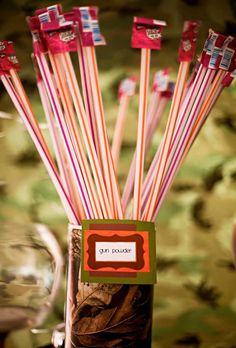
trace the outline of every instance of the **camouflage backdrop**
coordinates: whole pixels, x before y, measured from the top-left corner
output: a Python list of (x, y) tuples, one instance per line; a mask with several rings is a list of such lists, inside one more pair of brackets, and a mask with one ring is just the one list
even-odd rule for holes
[[(164, 348), (176, 347), (231, 348), (236, 347), (236, 274), (232, 263), (231, 244), (232, 227), (236, 214), (236, 85), (234, 84), (223, 93), (192, 149), (173, 186), (156, 222), (158, 255), (157, 262), (158, 281), (155, 291), (153, 337), (153, 347)], [(177, 66), (177, 49), (184, 19), (199, 19), (203, 21), (198, 48), (201, 49), (209, 27), (226, 34), (236, 34), (236, 0), (111, 0), (100, 0), (91, 2), (101, 7), (101, 27), (109, 45), (98, 49), (98, 60), (109, 136), (112, 137), (117, 110), (117, 87), (121, 78), (139, 72), (139, 52), (131, 50), (130, 45), (131, 24), (133, 15), (145, 16), (166, 20), (168, 25), (164, 32), (163, 48), (161, 52), (152, 56), (152, 72), (170, 65), (172, 77), (176, 78)], [(0, 85), (0, 110), (14, 114), (14, 120), (0, 120), (0, 221), (12, 221), (24, 223), (39, 221), (48, 225), (55, 234), (66, 256), (67, 232), (67, 222), (56, 193), (23, 126), (20, 122), (7, 95)], [(21, 76), (39, 119), (44, 120), (36, 89), (30, 57), (31, 49), (31, 38), (24, 20), (25, 15), (32, 14), (34, 9), (53, 2), (14, 0), (0, 0), (0, 25), (1, 39), (12, 39), (16, 44), (16, 48), (22, 67)], [(132, 103), (128, 117), (118, 174), (122, 188), (134, 150), (136, 134), (137, 106), (137, 96)], [(32, 347), (32, 335), (26, 330), (10, 334), (5, 347), (12, 348)], [(65, 284), (63, 284), (55, 309), (46, 322), (44, 327), (51, 327), (63, 320), (63, 303), (65, 295)], [(145, 160), (148, 165), (160, 141), (166, 120), (167, 111), (154, 138), (151, 150)], [(69, 9), (72, 5), (92, 4), (88, 1), (68, 1), (62, 2), (64, 9)]]

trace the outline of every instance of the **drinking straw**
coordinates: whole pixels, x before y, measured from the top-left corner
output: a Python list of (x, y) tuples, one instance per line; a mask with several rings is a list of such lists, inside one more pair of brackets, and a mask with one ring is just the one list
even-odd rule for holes
[(63, 145), (60, 140), (58, 136), (53, 114), (43, 81), (41, 77), (40, 78), (38, 72), (37, 81), (37, 85), (42, 104), (45, 114), (48, 125), (51, 138), (60, 174), (63, 185), (67, 192), (79, 217), (81, 218), (80, 214), (81, 210), (84, 217), (84, 210), (79, 196), (76, 189), (75, 189), (70, 170), (70, 168), (67, 163), (67, 159)]
[[(173, 92), (169, 91), (170, 92), (163, 92), (155, 115), (154, 120), (156, 115), (156, 120), (153, 122), (157, 122), (154, 128), (151, 124), (150, 130), (147, 135), (147, 141), (149, 147), (149, 141), (151, 144), (151, 139), (152, 139), (155, 128), (157, 125), (160, 118), (163, 114), (167, 103), (170, 98), (171, 100)], [(150, 179), (148, 178), (148, 174), (153, 173), (152, 166), (153, 164), (155, 167), (155, 161), (153, 161), (151, 166), (150, 169), (150, 173), (147, 174), (144, 181), (142, 195), (142, 213), (143, 211), (147, 200), (148, 194), (150, 191), (151, 186), (153, 177)], [(169, 83), (174, 86), (173, 82)], [(157, 152), (158, 155), (161, 152)]]
[(91, 80), (90, 78), (88, 64), (87, 66), (86, 54), (84, 51), (84, 47), (82, 46), (81, 41), (79, 37), (79, 32), (77, 36), (78, 58), (80, 70), (81, 83), (82, 87), (83, 97), (86, 113), (89, 119), (90, 126), (92, 137), (95, 147), (101, 168), (102, 168), (101, 158), (101, 154), (98, 136), (98, 129), (94, 107), (92, 92)]
[[(156, 204), (154, 213), (152, 219), (155, 219), (156, 214), (157, 215), (161, 205), (172, 182), (174, 178), (174, 175), (176, 175), (178, 167), (178, 164), (181, 159), (181, 155), (182, 156), (188, 139), (187, 137), (189, 130), (189, 129), (194, 121), (193, 117), (192, 119), (190, 118), (187, 127), (186, 125), (186, 130), (184, 136), (182, 136), (182, 141), (180, 142), (180, 146), (178, 147), (178, 151), (176, 152), (173, 160), (172, 161), (170, 168), (166, 177), (163, 184), (158, 200)], [(215, 77), (213, 82), (214, 84), (218, 84), (221, 78), (221, 75), (224, 74), (221, 70)]]
[(213, 82), (206, 99), (203, 104), (196, 121), (192, 130), (186, 146), (184, 152), (184, 153), (179, 164), (179, 168), (180, 167), (186, 156), (188, 152), (200, 130), (200, 129), (205, 121), (216, 101), (223, 90), (224, 86), (222, 82), (224, 78), (223, 74), (220, 78)]
[[(235, 50), (230, 47), (235, 48), (236, 39), (230, 36), (224, 41), (223, 48), (223, 55), (219, 67), (222, 71), (223, 70), (227, 71), (226, 76), (222, 77), (220, 82), (215, 87), (214, 91), (210, 90), (208, 96), (209, 100), (206, 106), (203, 106), (198, 117), (190, 136), (186, 149), (191, 147), (197, 135), (205, 121), (212, 109), (216, 101), (225, 87), (228, 87), (232, 82), (235, 77), (236, 73)], [(210, 93), (212, 93), (211, 99), (209, 97)]]
[[(55, 42), (54, 41), (50, 43), (50, 39), (51, 35), (48, 35), (47, 38), (50, 47), (58, 51), (58, 47), (62, 46), (64, 52), (60, 52), (61, 66), (65, 66), (64, 71), (72, 98), (77, 114), (82, 132), (88, 152), (89, 157), (92, 169), (93, 169), (95, 179), (100, 196), (100, 200), (103, 210), (104, 217), (112, 217), (111, 210), (107, 198), (107, 194), (103, 180), (102, 174), (97, 157), (96, 151), (93, 142), (91, 142), (91, 138), (92, 140), (89, 124), (87, 121), (87, 117), (85, 112), (76, 77), (67, 47), (63, 43), (59, 42), (59, 45), (55, 46)], [(66, 22), (58, 20), (53, 17), (54, 13), (48, 13), (48, 15), (44, 15), (41, 10), (39, 17), (42, 22), (41, 26), (43, 30), (52, 30), (61, 28), (61, 21), (63, 27), (70, 25), (71, 23)], [(71, 47), (76, 50), (72, 42)], [(59, 37), (60, 40), (60, 34)]]
[[(212, 51), (212, 56), (209, 62), (209, 68), (210, 66), (209, 72), (210, 76), (207, 80), (205, 86), (206, 90), (209, 86), (211, 87), (204, 102), (200, 103), (202, 98), (201, 92), (196, 99), (195, 104), (200, 109), (200, 113), (196, 108), (192, 110), (192, 114), (190, 115), (184, 131), (180, 145), (175, 153), (175, 158), (172, 160), (171, 167), (165, 179), (162, 190), (155, 209), (155, 215), (157, 214), (161, 204), (164, 198), (166, 193), (172, 182), (174, 177), (193, 141), (193, 137), (196, 135), (200, 128), (199, 123), (204, 120), (208, 112), (212, 106), (212, 102), (216, 100), (216, 92), (220, 93), (220, 86), (224, 77), (226, 74), (225, 70), (229, 69), (231, 63), (228, 63), (228, 66), (225, 66), (225, 56), (231, 56), (230, 61), (231, 61), (235, 53), (235, 50), (224, 48), (230, 40), (222, 35), (218, 35), (218, 37), (215, 43), (215, 47)], [(217, 69), (217, 65), (221, 69), (215, 74), (214, 70), (210, 70), (211, 69)], [(214, 78), (212, 85), (210, 86), (211, 81)], [(197, 120), (202, 120), (200, 121), (197, 124)], [(222, 46), (224, 50), (222, 53)], [(194, 128), (194, 123), (195, 125), (195, 131)]]
[(122, 210), (119, 189), (114, 167), (111, 151), (106, 131), (103, 105), (99, 81), (98, 70), (95, 49), (94, 45), (100, 44), (104, 42), (99, 29), (97, 17), (97, 7), (81, 7), (79, 8), (73, 8), (78, 18), (79, 31), (82, 45), (83, 45), (89, 70), (94, 106), (96, 117), (99, 141), (101, 148), (101, 153), (104, 176), (109, 200), (113, 214), (117, 218), (122, 219), (124, 215)]
[(224, 76), (223, 74), (221, 77), (217, 82), (216, 84), (214, 80), (213, 83), (205, 101), (203, 105), (196, 121), (193, 128), (187, 143), (183, 156), (179, 165), (180, 166), (185, 158), (187, 154), (198, 134), (206, 119), (210, 113), (213, 107), (220, 95), (224, 88), (229, 86), (233, 80), (236, 74), (236, 70), (233, 70), (233, 72), (229, 72)]
[(128, 107), (131, 97), (135, 94), (136, 79), (135, 77), (131, 77), (124, 80), (120, 83), (118, 92), (119, 104), (118, 114), (114, 131), (113, 136), (112, 148), (111, 148), (113, 160), (115, 168), (116, 168), (118, 163), (123, 136)]
[[(63, 102), (66, 109), (66, 116), (70, 119), (69, 123), (62, 119), (62, 127), (69, 127), (66, 131), (72, 137), (69, 140), (72, 153), (74, 156), (74, 163), (76, 167), (79, 179), (83, 186), (84, 191), (83, 193), (87, 203), (87, 209), (86, 213), (90, 212), (90, 217), (97, 217), (98, 200), (94, 203), (95, 196), (96, 194), (93, 188), (93, 184), (91, 176), (89, 172), (85, 154), (84, 155), (77, 131), (77, 128), (75, 119), (71, 113), (72, 107), (71, 100), (68, 92), (66, 95), (66, 88), (62, 87), (67, 85), (61, 82), (61, 78), (57, 64), (53, 59), (51, 54), (50, 56), (51, 60), (62, 97)], [(46, 9), (38, 11), (38, 19), (41, 23), (41, 28), (44, 33), (44, 38), (48, 45), (49, 49), (55, 53), (75, 49), (75, 42), (73, 34), (69, 31), (63, 31), (62, 35), (58, 34), (58, 29), (60, 30), (63, 25), (64, 29), (71, 25), (71, 22), (59, 21), (59, 15), (54, 13), (53, 11), (42, 12)], [(42, 50), (40, 46), (36, 53), (43, 58)], [(52, 31), (48, 36), (47, 31)], [(59, 101), (57, 101), (58, 107), (60, 107)], [(66, 36), (66, 40), (62, 39)], [(48, 63), (45, 59), (44, 63)]]
[[(139, 93), (139, 106), (138, 125), (137, 136), (136, 151), (137, 151), (135, 167), (134, 192), (133, 199), (133, 212), (132, 216), (134, 220), (139, 220), (141, 216), (141, 196), (143, 175), (145, 144), (145, 129), (146, 125), (147, 103), (148, 92), (149, 76), (150, 65), (151, 49), (160, 50), (160, 40), (162, 28), (167, 24), (165, 22), (142, 18), (136, 17), (134, 19), (132, 34), (132, 41), (131, 46), (134, 48), (141, 48), (140, 82)], [(139, 30), (140, 28), (144, 29)]]
[[(177, 138), (177, 134), (181, 134), (186, 124), (187, 120), (187, 116), (191, 109), (193, 105), (195, 99), (197, 95), (203, 79), (206, 73), (206, 67), (201, 66), (198, 71), (195, 78), (193, 83), (187, 92), (185, 100), (181, 106), (178, 118), (177, 117), (176, 127), (175, 127), (173, 140), (171, 145), (175, 142)], [(155, 173), (155, 169), (157, 165), (163, 143), (162, 141), (155, 155), (146, 177), (144, 182), (144, 186), (142, 196), (142, 210), (144, 210), (147, 205), (147, 201), (150, 194), (153, 183)]]
[(98, 72), (95, 51), (94, 47), (87, 47), (86, 50), (88, 62), (90, 69), (91, 81), (92, 89), (95, 111), (97, 118), (98, 130), (99, 142), (101, 146), (102, 151), (101, 152), (103, 168), (103, 171), (106, 182), (107, 189), (110, 201), (116, 218), (122, 219), (124, 216), (121, 205), (121, 201), (119, 189), (114, 166), (113, 160), (109, 143), (107, 135), (104, 115), (104, 111), (102, 102), (101, 91), (99, 87), (98, 76)]
[(157, 93), (157, 97), (155, 99), (154, 110), (153, 115), (147, 118), (147, 136), (146, 134), (147, 139), (146, 144), (147, 150), (149, 149), (154, 133), (160, 121), (160, 119), (163, 114), (168, 101), (172, 99), (173, 93), (173, 91), (175, 87), (175, 83), (173, 82), (169, 82), (166, 91), (159, 92)]
[(48, 153), (49, 155), (49, 150), (45, 149), (45, 145), (41, 143), (41, 139), (38, 136), (38, 131), (35, 130), (33, 125), (25, 112), (24, 108), (22, 107), (21, 102), (9, 78), (5, 75), (1, 75), (1, 79), (4, 85), (4, 86), (8, 93), (24, 123), (37, 149), (45, 166), (58, 193), (64, 207), (66, 213), (70, 222), (76, 224), (81, 223), (77, 216), (69, 198), (66, 193), (64, 189), (56, 168), (53, 164), (53, 160), (49, 158)]
[(29, 116), (33, 124), (36, 131), (41, 138), (42, 144), (46, 145), (45, 146), (45, 150), (46, 148), (48, 152), (48, 150), (45, 140), (42, 135), (40, 131), (39, 125), (35, 117), (31, 106), (28, 98), (23, 87), (19, 77), (15, 69), (14, 70), (13, 68), (9, 70), (9, 74), (12, 80), (13, 85), (21, 101), (21, 103), (26, 112)]
[[(143, 212), (147, 204), (147, 202), (153, 183), (155, 171), (160, 154), (162, 145), (163, 143), (163, 139), (157, 150), (150, 166), (144, 181), (142, 195), (142, 212)], [(190, 87), (186, 96), (185, 101), (181, 106), (178, 118), (177, 119), (176, 126), (177, 130), (179, 126), (183, 121), (183, 118), (185, 114), (183, 111), (185, 110), (186, 106), (189, 102), (190, 97), (192, 92), (192, 90)], [(175, 132), (174, 137), (176, 133), (176, 129)]]
[[(149, 149), (153, 135), (161, 116), (162, 116), (165, 105), (166, 105), (167, 99), (163, 93), (168, 89), (169, 73), (167, 69), (164, 69), (159, 72), (155, 74), (153, 84), (152, 91), (148, 107), (147, 116), (146, 135), (145, 152), (145, 156)], [(125, 185), (122, 197), (122, 204), (124, 211), (125, 211), (131, 198), (134, 183), (135, 167), (136, 155), (136, 151), (135, 151), (131, 164)]]
[(110, 218), (114, 217), (109, 202), (107, 198), (107, 192), (105, 186), (101, 169), (99, 165), (99, 161), (93, 141), (91, 141), (91, 132), (87, 117), (84, 108), (78, 84), (76, 78), (72, 63), (68, 52), (61, 55), (62, 62), (64, 66), (69, 88), (75, 108), (80, 125), (83, 137), (88, 154), (90, 161), (91, 166), (96, 184), (103, 213), (104, 218)]
[(178, 74), (174, 93), (172, 102), (169, 116), (161, 148), (160, 154), (158, 158), (157, 164), (155, 168), (155, 172), (152, 187), (149, 198), (148, 205), (147, 203), (144, 219), (150, 221), (155, 204), (155, 200), (160, 188), (166, 165), (168, 155), (170, 148), (173, 135), (178, 115), (181, 100), (183, 91), (185, 86), (185, 83), (189, 68), (190, 64), (189, 62), (181, 62)]
[(94, 218), (97, 218), (102, 215), (100, 204), (98, 200), (90, 170), (80, 137), (77, 126), (74, 112), (73, 107), (70, 102), (70, 97), (69, 92), (67, 89), (67, 84), (63, 82), (62, 77), (63, 67), (61, 63), (61, 54), (63, 53), (51, 54), (49, 53), (50, 60), (53, 68), (59, 92), (64, 108), (67, 121), (67, 125), (69, 126), (69, 131), (73, 140), (76, 152), (78, 156), (78, 160), (82, 168), (84, 181), (90, 198)]
[(55, 88), (47, 62), (45, 56), (40, 52), (36, 52), (35, 55), (42, 77), (44, 81), (53, 111), (56, 118), (59, 129), (64, 146), (67, 150), (66, 152), (68, 156), (68, 162), (71, 167), (74, 179), (84, 207), (85, 211), (86, 217), (91, 217), (91, 212), (89, 208), (90, 204), (89, 199), (84, 182), (82, 172), (80, 166), (78, 165), (76, 153), (75, 154), (73, 143), (70, 137), (62, 109), (57, 97), (57, 92)]
[[(194, 69), (194, 74), (192, 74), (192, 81), (189, 85), (187, 92), (185, 88), (186, 94), (185, 99), (181, 106), (181, 108), (177, 120), (175, 132), (174, 139), (176, 138), (176, 134), (181, 124), (184, 125), (186, 122), (185, 114), (187, 113), (187, 110), (190, 110), (194, 99), (190, 97), (193, 96), (193, 90), (196, 90), (197, 86), (199, 86), (199, 83), (204, 76), (206, 72), (206, 68), (209, 62), (211, 55), (212, 57), (213, 48), (219, 35), (210, 30), (209, 35), (207, 39), (202, 54), (201, 52), (201, 57), (196, 65)], [(142, 211), (147, 205), (147, 200), (150, 194), (152, 184), (153, 184), (155, 168), (156, 168), (161, 149), (162, 143), (158, 149), (155, 155), (146, 177), (144, 183), (143, 191), (142, 196)], [(204, 58), (206, 62), (205, 66), (199, 63)], [(199, 76), (200, 72), (202, 74)], [(195, 91), (195, 96), (197, 94)]]
[(66, 20), (74, 22), (74, 30), (76, 38), (76, 49), (78, 56), (80, 74), (84, 104), (87, 117), (88, 117), (90, 127), (93, 141), (96, 149), (100, 164), (101, 166), (101, 158), (97, 127), (95, 113), (93, 103), (93, 99), (91, 91), (91, 84), (90, 77), (88, 69), (87, 62), (85, 55), (84, 48), (82, 45), (80, 36), (77, 24), (77, 17), (75, 11), (70, 11), (72, 12), (67, 12), (62, 15)]
[(64, 163), (65, 165), (64, 160), (62, 156), (62, 152), (60, 150), (60, 145), (57, 132), (54, 121), (52, 112), (48, 98), (46, 92), (44, 84), (41, 78), (38, 73), (37, 80), (37, 86), (45, 115), (47, 122), (51, 138), (56, 160), (63, 185), (65, 188), (70, 197), (72, 198), (70, 193), (69, 192), (69, 187), (68, 180)]
[[(155, 173), (152, 188), (144, 216), (144, 219), (150, 221), (152, 220), (153, 212), (155, 208), (155, 204), (158, 194), (160, 190), (165, 170), (173, 136), (175, 127), (177, 120), (182, 98), (184, 92), (185, 86), (190, 64), (193, 58), (196, 45), (196, 38), (197, 30), (196, 30), (199, 26), (199, 22), (192, 22), (188, 21), (184, 23), (184, 28), (182, 38), (180, 45), (179, 54), (180, 65), (175, 88), (172, 102), (169, 116), (165, 132), (163, 139), (163, 142), (155, 171)], [(190, 49), (186, 52), (186, 42)]]

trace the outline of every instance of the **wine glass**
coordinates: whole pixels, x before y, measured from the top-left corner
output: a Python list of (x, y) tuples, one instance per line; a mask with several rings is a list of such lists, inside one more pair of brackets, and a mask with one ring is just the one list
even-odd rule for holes
[(11, 330), (36, 327), (41, 325), (48, 313), (52, 310), (52, 306), (56, 297), (57, 291), (59, 289), (63, 265), (63, 260), (59, 245), (53, 235), (46, 226), (39, 224), (32, 224), (26, 225), (11, 223), (0, 223), (0, 331), (3, 343), (5, 337)]

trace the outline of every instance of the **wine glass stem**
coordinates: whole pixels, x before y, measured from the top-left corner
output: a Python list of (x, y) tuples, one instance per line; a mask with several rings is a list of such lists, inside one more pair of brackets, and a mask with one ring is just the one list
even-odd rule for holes
[(5, 342), (6, 339), (9, 333), (7, 332), (0, 332), (0, 348), (4, 348)]

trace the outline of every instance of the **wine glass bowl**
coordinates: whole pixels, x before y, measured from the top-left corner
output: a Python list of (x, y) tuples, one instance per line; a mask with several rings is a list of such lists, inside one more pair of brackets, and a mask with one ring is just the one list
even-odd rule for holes
[(60, 282), (63, 264), (63, 260), (59, 246), (55, 238), (46, 226), (40, 224), (22, 225), (10, 223), (2, 223), (0, 226), (0, 331), (5, 332), (16, 329), (28, 327), (35, 327), (41, 324), (52, 308)]

